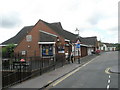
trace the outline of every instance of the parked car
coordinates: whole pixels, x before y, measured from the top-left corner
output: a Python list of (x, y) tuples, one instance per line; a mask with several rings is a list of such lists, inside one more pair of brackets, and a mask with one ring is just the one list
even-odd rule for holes
[(100, 50), (95, 50), (97, 51), (93, 51), (90, 53), (95, 54), (99, 55), (100, 54)]
[(100, 50), (96, 50), (96, 54), (100, 54)]

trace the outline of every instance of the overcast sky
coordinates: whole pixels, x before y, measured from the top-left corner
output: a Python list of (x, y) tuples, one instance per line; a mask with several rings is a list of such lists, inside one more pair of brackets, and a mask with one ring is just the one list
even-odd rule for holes
[(98, 40), (100, 40), (103, 42), (113, 43), (117, 43), (118, 41), (118, 1), (120, 0), (2, 0), (0, 4), (0, 43), (14, 36), (15, 35), (25, 26), (35, 25), (39, 19), (41, 19), (49, 23), (57, 22), (61, 22), (62, 25), (64, 29), (69, 31), (73, 33), (78, 33), (74, 31), (77, 27), (80, 31), (80, 36), (84, 37), (97, 36), (98, 38)]

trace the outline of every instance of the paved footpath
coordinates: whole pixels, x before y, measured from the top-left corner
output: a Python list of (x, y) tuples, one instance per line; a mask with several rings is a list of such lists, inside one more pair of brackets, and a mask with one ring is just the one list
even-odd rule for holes
[(18, 84), (11, 87), (12, 89), (15, 88), (30, 88), (28, 89), (32, 88), (32, 90), (33, 90), (34, 87), (34, 90), (37, 90), (38, 88), (42, 88), (49, 84), (50, 83), (54, 81), (67, 74), (79, 67), (91, 60), (97, 56), (95, 55), (91, 55), (81, 58), (81, 64), (78, 64), (77, 60), (73, 63), (68, 64), (63, 66), (63, 67), (58, 68), (52, 71), (45, 73), (40, 76), (27, 80), (21, 83), (18, 83)]

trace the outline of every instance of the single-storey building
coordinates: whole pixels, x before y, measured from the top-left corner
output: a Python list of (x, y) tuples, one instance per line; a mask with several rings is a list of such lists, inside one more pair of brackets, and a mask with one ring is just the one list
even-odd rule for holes
[[(20, 54), (20, 55), (29, 57), (34, 56), (38, 56), (45, 57), (45, 58), (50, 56), (54, 56), (56, 54), (64, 54), (68, 52), (70, 54), (72, 51), (74, 54), (74, 56), (78, 56), (78, 49), (80, 52), (81, 57), (83, 57), (87, 55), (90, 55), (92, 50), (95, 51), (97, 47), (97, 37), (88, 37), (84, 38), (70, 32), (66, 30), (64, 30), (60, 22), (54, 23), (48, 23), (42, 20), (40, 20), (33, 26), (27, 26), (23, 28), (13, 37), (2, 43), (2, 46), (4, 46), (11, 43), (15, 44), (16, 46), (14, 50), (15, 55), (16, 54)], [(80, 43), (80, 48), (76, 48), (76, 43), (79, 39)]]
[(99, 48), (103, 51), (115, 51), (116, 49), (116, 45), (112, 43), (102, 43), (101, 47)]

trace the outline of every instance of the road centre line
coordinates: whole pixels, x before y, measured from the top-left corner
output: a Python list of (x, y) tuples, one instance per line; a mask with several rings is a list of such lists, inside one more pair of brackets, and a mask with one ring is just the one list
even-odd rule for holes
[(86, 63), (80, 67), (79, 67), (73, 71), (64, 76), (60, 79), (59, 78), (56, 82), (55, 80), (55, 83), (52, 84), (52, 87), (56, 86), (58, 84), (68, 77), (70, 76), (85, 66), (96, 59), (98, 57), (99, 57), (101, 56), (97, 56), (97, 57), (93, 59)]
[(108, 86), (107, 84), (107, 90), (110, 88), (109, 84)]
[(109, 75), (108, 84), (107, 86), (107, 90), (109, 90), (111, 81), (110, 78), (112, 77)]
[(110, 79), (109, 78), (108, 83), (110, 83)]

